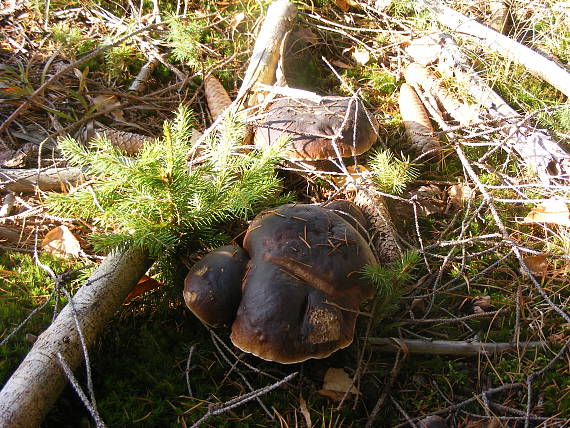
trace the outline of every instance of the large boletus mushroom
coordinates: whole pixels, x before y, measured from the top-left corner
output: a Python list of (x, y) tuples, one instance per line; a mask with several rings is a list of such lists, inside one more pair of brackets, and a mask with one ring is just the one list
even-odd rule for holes
[(372, 115), (367, 112), (363, 104), (357, 98), (343, 97), (323, 97), (321, 102), (285, 98), (277, 100), (266, 114), (266, 120), (258, 126), (255, 135), (255, 144), (260, 147), (276, 143), (281, 137), (285, 136), (289, 138), (289, 143), (285, 149), (285, 158), (291, 160), (315, 160), (334, 159), (339, 156), (348, 157), (358, 155), (368, 150), (376, 140), (377, 123)]
[(285, 363), (300, 362), (310, 358), (322, 358), (352, 343), (358, 308), (363, 301), (372, 296), (374, 288), (359, 275), (365, 265), (375, 263), (375, 258), (365, 239), (345, 220), (330, 210), (313, 205), (285, 205), (276, 209), (264, 212), (254, 219), (244, 239), (244, 247), (251, 259), (242, 286), (242, 297), (232, 329), (231, 339), (236, 347), (265, 359)]

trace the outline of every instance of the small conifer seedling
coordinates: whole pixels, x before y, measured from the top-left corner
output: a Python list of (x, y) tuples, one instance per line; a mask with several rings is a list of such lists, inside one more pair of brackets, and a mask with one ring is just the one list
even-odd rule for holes
[(191, 147), (189, 143), (192, 129), (192, 116), (187, 108), (180, 108), (174, 121), (164, 125), (164, 136), (153, 143), (147, 144), (135, 157), (127, 157), (109, 141), (103, 138), (95, 139), (88, 148), (69, 138), (61, 139), (59, 147), (71, 165), (82, 167), (91, 181), (67, 194), (52, 194), (47, 202), (52, 211), (61, 215), (83, 218), (100, 229), (90, 238), (96, 249), (106, 251), (133, 246), (144, 249), (159, 261), (168, 261), (180, 247), (192, 249), (217, 245), (224, 240), (220, 231), (222, 226), (236, 219), (246, 219), (268, 206), (284, 202), (278, 196), (282, 186), (273, 169), (278, 160), (279, 146), (258, 150), (248, 150), (242, 146), (243, 125), (230, 117), (225, 120), (218, 132), (206, 141), (201, 162), (189, 164), (187, 158)]

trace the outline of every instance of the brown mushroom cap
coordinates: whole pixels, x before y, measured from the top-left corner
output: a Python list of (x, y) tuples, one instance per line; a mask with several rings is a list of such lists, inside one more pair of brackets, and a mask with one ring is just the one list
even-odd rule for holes
[(274, 210), (265, 211), (253, 220), (244, 239), (244, 247), (251, 258), (242, 288), (242, 299), (232, 329), (231, 339), (236, 347), (265, 359), (285, 363), (299, 362), (311, 358), (322, 358), (352, 343), (358, 306), (373, 294), (373, 287), (359, 275), (359, 271), (367, 264), (375, 263), (374, 255), (363, 237), (346, 221), (331, 211), (314, 205), (285, 205)]
[(238, 246), (228, 245), (219, 248), (206, 255), (191, 268), (184, 281), (184, 299), (189, 309), (199, 318), (207, 324), (214, 326), (222, 324), (231, 324), (234, 320), (241, 297), (241, 285), (248, 259), (247, 253)]
[(334, 159), (338, 157), (333, 144), (333, 138), (342, 127), (339, 138), (335, 140), (341, 157), (348, 157), (358, 155), (368, 150), (376, 140), (377, 123), (358, 99), (347, 97), (324, 97), (320, 103), (307, 100), (281, 99), (275, 102), (267, 114), (268, 119), (256, 129), (255, 144), (259, 146), (264, 146), (274, 144), (283, 136), (289, 137), (290, 142), (286, 147), (285, 157), (290, 160), (313, 160)]

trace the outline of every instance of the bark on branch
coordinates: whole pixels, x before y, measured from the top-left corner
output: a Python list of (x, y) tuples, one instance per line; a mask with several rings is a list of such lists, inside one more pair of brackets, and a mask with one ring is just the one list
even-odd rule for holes
[(26, 169), (0, 169), (0, 187), (13, 192), (32, 193), (38, 190), (47, 191), (65, 191), (71, 186), (75, 186), (86, 180), (81, 169), (72, 167), (65, 168), (49, 168), (44, 170)]
[[(400, 348), (409, 353), (429, 355), (446, 355), (469, 356), (486, 355), (517, 349), (516, 345), (509, 343), (492, 343), (457, 341), (435, 340), (432, 341), (417, 339), (385, 338), (369, 338), (368, 342), (375, 346), (375, 350), (382, 352), (396, 353)], [(531, 349), (545, 346), (540, 342), (520, 343), (520, 349)]]
[[(18, 427), (27, 428), (39, 425), (59, 395), (67, 381), (57, 357), (59, 352), (72, 368), (76, 368), (84, 358), (70, 303), (68, 303), (47, 330), (39, 336), (31, 350), (0, 392), (0, 427)], [(129, 250), (125, 252), (110, 254), (73, 297), (73, 305), (87, 346), (92, 344), (120, 306), (131, 289), (151, 265), (145, 253), (139, 250)]]
[(439, 0), (421, 0), (416, 3), (418, 7), (428, 11), (443, 25), (458, 33), (467, 34), (477, 39), (479, 43), (484, 45), (496, 52), (526, 67), (528, 71), (547, 82), (570, 98), (570, 74), (564, 69), (542, 55), (478, 22), (471, 18), (467, 17), (445, 5)]

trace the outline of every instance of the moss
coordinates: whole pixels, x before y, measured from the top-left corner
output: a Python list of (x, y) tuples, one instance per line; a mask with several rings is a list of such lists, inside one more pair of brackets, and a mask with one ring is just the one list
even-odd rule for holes
[[(3, 338), (9, 334), (36, 308), (44, 303), (52, 291), (54, 286), (52, 279), (46, 273), (35, 264), (32, 256), (27, 254), (0, 252), (0, 288), (2, 292), (0, 299), (0, 329)], [(37, 336), (51, 323), (54, 301), (52, 300), (41, 312), (36, 314), (25, 326), (0, 349), (0, 385), (3, 385), (31, 348), (32, 342), (26, 339), (27, 334)], [(53, 269), (57, 275), (80, 267), (82, 261), (64, 260), (45, 254), (40, 256), (40, 261)], [(73, 290), (79, 282), (75, 281), (71, 284), (65, 284), (68, 289)], [(65, 302), (64, 297), (60, 302), (60, 309)]]

